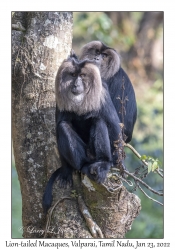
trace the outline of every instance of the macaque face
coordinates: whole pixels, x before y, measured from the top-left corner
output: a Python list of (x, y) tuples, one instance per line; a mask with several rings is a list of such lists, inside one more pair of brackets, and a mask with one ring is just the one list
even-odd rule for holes
[(113, 76), (119, 70), (120, 66), (120, 58), (117, 52), (113, 49), (109, 47), (108, 47), (101, 42), (99, 41), (93, 41), (83, 46), (82, 51), (80, 57), (80, 59), (86, 59), (95, 60), (98, 62), (101, 75), (102, 78), (106, 80)]
[(70, 111), (74, 112), (78, 114), (83, 114), (89, 112), (93, 110), (97, 110), (101, 107), (101, 102), (104, 98), (105, 94), (102, 85), (101, 78), (99, 69), (95, 62), (89, 62), (89, 60), (80, 61), (80, 62), (74, 60), (69, 59), (64, 61), (60, 67), (57, 74), (55, 85), (57, 106), (58, 106), (60, 110)]

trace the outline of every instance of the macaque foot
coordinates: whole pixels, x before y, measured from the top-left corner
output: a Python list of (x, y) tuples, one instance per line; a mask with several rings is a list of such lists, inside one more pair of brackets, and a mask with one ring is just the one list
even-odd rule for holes
[(97, 182), (98, 183), (103, 183), (105, 181), (107, 174), (108, 173), (111, 166), (111, 163), (107, 162), (94, 162), (96, 163), (88, 164), (84, 165), (82, 169), (81, 170), (82, 173), (85, 174), (91, 179)]

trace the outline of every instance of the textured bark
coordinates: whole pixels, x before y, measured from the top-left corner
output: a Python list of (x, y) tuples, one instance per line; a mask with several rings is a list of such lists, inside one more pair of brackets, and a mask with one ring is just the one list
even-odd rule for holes
[(115, 191), (110, 193), (104, 186), (98, 185), (93, 181), (93, 186), (95, 189), (95, 191), (89, 191), (86, 186), (83, 186), (84, 200), (86, 204), (89, 208), (91, 214), (93, 218), (101, 229), (105, 238), (124, 238), (126, 233), (129, 230), (131, 230), (131, 226), (134, 220), (138, 215), (140, 211), (141, 207), (140, 199), (134, 194), (128, 192), (126, 188), (123, 186)]
[[(62, 190), (62, 193), (58, 192), (57, 185), (55, 182), (54, 195), (54, 199), (53, 204), (57, 204), (53, 212), (50, 227), (45, 231), (47, 232), (46, 237), (53, 237), (53, 229), (54, 231), (54, 238), (93, 238), (81, 213), (80, 212), (81, 208), (78, 202), (78, 198), (80, 195), (83, 199), (89, 211), (84, 211), (85, 214), (90, 213), (94, 222), (99, 226), (103, 234), (103, 238), (124, 238), (126, 233), (130, 230), (133, 222), (138, 215), (140, 211), (141, 207), (141, 201), (135, 194), (129, 193), (119, 180), (113, 180), (113, 188), (116, 184), (116, 190), (112, 192), (110, 191), (109, 178), (106, 185), (108, 188), (104, 186), (98, 184), (90, 180), (84, 176), (81, 179), (77, 172), (77, 174), (74, 174), (74, 182), (73, 189), (66, 190)], [(97, 230), (94, 229), (92, 224), (92, 230), (98, 235), (97, 238), (100, 238)]]
[[(37, 230), (43, 229), (45, 225), (45, 221), (43, 215), (41, 202), (44, 188), (47, 180), (51, 173), (59, 166), (58, 159), (55, 151), (56, 147), (55, 134), (55, 97), (54, 93), (56, 73), (60, 64), (70, 53), (72, 41), (72, 13), (60, 12), (15, 12), (12, 21), (13, 25), (12, 36), (12, 124), (13, 142), (15, 161), (20, 183), (22, 196), (22, 218), (24, 230), (23, 237), (41, 237), (38, 233), (32, 233), (27, 232), (27, 228), (33, 227)], [(22, 31), (13, 24), (23, 27)]]
[(45, 186), (50, 176), (60, 165), (55, 136), (55, 101), (54, 84), (56, 73), (61, 63), (68, 55), (71, 49), (72, 37), (72, 13), (68, 12), (15, 12), (12, 21), (12, 126), (13, 142), (15, 161), (21, 188), (22, 198), (22, 207), (23, 237), (28, 238), (39, 238), (43, 237), (56, 238), (93, 238), (80, 211), (78, 201), (79, 194), (84, 199), (93, 218), (101, 228), (103, 235), (107, 238), (123, 238), (140, 209), (140, 200), (134, 195), (128, 193), (124, 187), (120, 188), (113, 193), (107, 191), (104, 187), (93, 182), (88, 182), (86, 179), (82, 182), (79, 174), (74, 174), (74, 187), (64, 190), (59, 188), (56, 181), (53, 192), (53, 206), (57, 201), (58, 203), (53, 212), (50, 226), (45, 230), (46, 222), (46, 218), (43, 213), (42, 206), (42, 198)]

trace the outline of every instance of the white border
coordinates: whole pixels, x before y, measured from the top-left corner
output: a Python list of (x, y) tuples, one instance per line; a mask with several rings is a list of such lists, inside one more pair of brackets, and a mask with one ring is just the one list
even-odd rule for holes
[[(13, 1), (7, 0), (0, 3), (1, 10), (0, 21), (0, 31), (1, 35), (0, 44), (1, 58), (0, 73), (1, 79), (0, 89), (1, 129), (1, 140), (0, 144), (1, 162), (0, 172), (1, 180), (0, 184), (1, 196), (0, 198), (1, 234), (0, 246), (4, 249), (5, 240), (11, 240), (11, 11), (49, 11), (53, 10), (68, 11), (164, 11), (164, 76), (165, 74), (164, 83), (164, 123), (165, 127), (164, 132), (165, 169), (165, 180), (164, 184), (165, 188), (165, 197), (164, 238), (163, 240), (139, 240), (139, 242), (170, 242), (171, 246), (170, 249), (175, 249), (174, 230), (175, 215), (174, 210), (174, 178), (175, 174), (174, 159), (174, 149), (173, 142), (175, 137), (173, 132), (175, 128), (175, 91), (174, 62), (173, 57), (175, 49), (175, 43), (174, 28), (175, 20), (174, 5), (173, 1), (152, 1), (154, 0), (140, 1), (133, 0), (125, 1), (115, 1), (111, 0), (105, 1), (94, 1), (90, 0), (86, 2), (82, 0), (74, 0), (56, 1)], [(131, 249), (126, 247), (125, 247), (125, 249)]]

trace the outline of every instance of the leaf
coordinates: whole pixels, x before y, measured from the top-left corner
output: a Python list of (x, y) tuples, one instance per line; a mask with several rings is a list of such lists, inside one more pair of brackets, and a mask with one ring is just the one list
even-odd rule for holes
[(142, 155), (140, 159), (142, 160), (146, 160), (147, 158), (147, 156), (146, 155)]
[(148, 155), (147, 160), (150, 161), (154, 162), (155, 161), (153, 157), (149, 156)]
[(148, 162), (148, 173), (150, 173), (152, 169), (152, 163), (150, 162)]
[(158, 167), (158, 162), (156, 161), (154, 161), (152, 165), (152, 171), (155, 171)]

